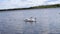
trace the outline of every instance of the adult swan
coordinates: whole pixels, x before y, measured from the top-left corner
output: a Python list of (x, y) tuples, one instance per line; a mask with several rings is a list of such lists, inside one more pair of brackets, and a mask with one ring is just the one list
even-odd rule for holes
[(36, 22), (36, 18), (35, 18), (29, 17), (31, 18), (24, 19), (25, 22)]

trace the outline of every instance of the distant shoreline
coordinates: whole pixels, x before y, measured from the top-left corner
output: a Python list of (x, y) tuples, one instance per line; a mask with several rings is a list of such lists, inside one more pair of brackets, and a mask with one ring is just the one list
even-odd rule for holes
[(7, 11), (18, 10), (23, 10), (34, 9), (39, 9), (50, 8), (59, 8), (60, 6), (60, 4), (56, 4), (54, 5), (50, 5), (40, 6), (36, 6), (28, 8), (20, 8), (8, 9), (4, 9), (0, 10), (1, 11)]

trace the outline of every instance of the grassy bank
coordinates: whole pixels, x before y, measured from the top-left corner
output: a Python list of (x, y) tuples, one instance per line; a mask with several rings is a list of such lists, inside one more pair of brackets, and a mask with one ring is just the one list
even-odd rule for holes
[(35, 9), (40, 8), (56, 8), (60, 7), (60, 4), (56, 4), (54, 5), (49, 5), (37, 6), (32, 7), (28, 8), (18, 8), (10, 9), (6, 9), (0, 10), (1, 11), (6, 11), (17, 10), (25, 10), (29, 9), (33, 9), (37, 8)]

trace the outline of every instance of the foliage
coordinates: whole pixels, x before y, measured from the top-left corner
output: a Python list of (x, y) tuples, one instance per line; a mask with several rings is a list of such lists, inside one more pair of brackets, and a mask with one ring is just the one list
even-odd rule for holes
[(47, 5), (39, 6), (29, 7), (32, 8), (55, 8), (60, 7), (60, 4), (57, 4), (53, 5)]
[(60, 4), (57, 4), (53, 5), (49, 5), (37, 6), (32, 7), (28, 8), (20, 8), (8, 9), (4, 9), (0, 10), (1, 11), (5, 11), (9, 10), (7, 11), (16, 10), (23, 10), (30, 9), (41, 8), (55, 8), (60, 7)]

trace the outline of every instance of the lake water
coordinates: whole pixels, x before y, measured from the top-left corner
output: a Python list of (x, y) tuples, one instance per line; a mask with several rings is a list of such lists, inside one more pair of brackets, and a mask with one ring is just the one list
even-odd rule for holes
[[(60, 8), (49, 8), (45, 9), (36, 9), (24, 10), (20, 10), (10, 11), (6, 11), (0, 12), (0, 34), (60, 34)], [(36, 18), (37, 22), (24, 22), (25, 17), (26, 18), (30, 18), (31, 17), (35, 18), (36, 16), (37, 20)]]

